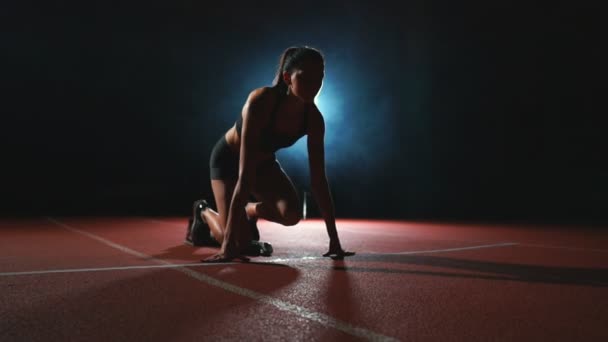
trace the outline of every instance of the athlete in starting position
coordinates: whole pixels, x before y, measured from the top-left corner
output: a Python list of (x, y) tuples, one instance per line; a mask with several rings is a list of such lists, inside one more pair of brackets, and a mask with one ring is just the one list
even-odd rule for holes
[[(319, 50), (307, 46), (287, 48), (281, 56), (278, 70), (272, 87), (264, 87), (253, 90), (249, 95), (237, 121), (218, 141), (211, 152), (210, 165), (211, 184), (218, 212), (213, 211), (203, 199), (195, 202), (193, 224), (207, 225), (213, 239), (221, 245), (220, 252), (202, 261), (207, 262), (226, 262), (235, 259), (247, 260), (252, 242), (260, 238), (255, 223), (258, 217), (288, 226), (297, 224), (301, 220), (300, 200), (292, 182), (276, 159), (275, 153), (278, 149), (291, 146), (304, 135), (308, 135), (307, 145), (309, 160), (311, 188), (325, 222), (329, 238), (329, 251), (323, 255), (338, 258), (355, 254), (342, 249), (336, 227), (333, 201), (325, 171), (324, 144), (325, 123), (322, 115), (313, 101), (321, 88), (324, 76), (324, 58)], [(252, 194), (258, 202), (247, 202)]]

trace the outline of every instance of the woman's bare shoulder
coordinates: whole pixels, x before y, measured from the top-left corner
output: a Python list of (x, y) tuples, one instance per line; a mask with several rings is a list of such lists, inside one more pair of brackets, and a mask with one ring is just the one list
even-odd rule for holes
[(277, 95), (275, 90), (269, 87), (262, 87), (253, 90), (250, 92), (242, 111), (243, 120), (253, 121), (257, 123), (257, 125), (262, 125), (269, 120), (270, 114), (274, 105), (277, 100)]
[(250, 104), (254, 103), (267, 105), (272, 103), (276, 100), (277, 96), (276, 92), (273, 88), (269, 87), (261, 87), (255, 89), (250, 92), (247, 99), (247, 103)]

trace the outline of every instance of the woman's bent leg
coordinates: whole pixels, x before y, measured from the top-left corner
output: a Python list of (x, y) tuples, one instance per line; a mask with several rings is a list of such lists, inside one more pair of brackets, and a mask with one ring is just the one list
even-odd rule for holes
[(201, 213), (202, 216), (208, 225), (215, 240), (222, 244), (224, 237), (224, 233), (231, 201), (236, 181), (227, 179), (229, 180), (212, 179), (211, 184), (214, 195), (215, 202), (217, 207), (217, 212), (215, 212), (209, 208)]

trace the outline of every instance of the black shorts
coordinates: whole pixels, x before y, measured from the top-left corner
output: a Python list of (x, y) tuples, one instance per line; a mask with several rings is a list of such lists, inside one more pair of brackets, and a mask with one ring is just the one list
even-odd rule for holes
[[(210, 161), (210, 178), (216, 180), (238, 180), (239, 164), (239, 155), (233, 152), (230, 148), (226, 140), (225, 135), (223, 135), (217, 142), (211, 152)], [(260, 163), (257, 168), (257, 172), (265, 172), (269, 168), (275, 168), (282, 169), (275, 157), (261, 162)]]

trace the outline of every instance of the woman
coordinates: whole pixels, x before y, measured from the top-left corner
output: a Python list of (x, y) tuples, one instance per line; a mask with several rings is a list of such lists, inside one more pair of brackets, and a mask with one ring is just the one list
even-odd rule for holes
[[(313, 102), (321, 87), (324, 75), (324, 59), (320, 51), (309, 47), (290, 47), (283, 52), (273, 86), (255, 89), (249, 94), (240, 116), (233, 127), (226, 132), (215, 145), (210, 157), (211, 183), (218, 211), (211, 210), (204, 201), (195, 202), (194, 221), (208, 225), (212, 236), (221, 245), (220, 252), (202, 261), (207, 262), (226, 262), (234, 259), (249, 260), (246, 256), (257, 231), (255, 220), (259, 217), (288, 226), (297, 224), (301, 218), (299, 198), (293, 184), (276, 159), (275, 153), (278, 149), (291, 146), (304, 135), (308, 135), (308, 149), (312, 191), (316, 199), (326, 225), (330, 241), (328, 252), (323, 255), (338, 258), (355, 254), (342, 249), (336, 228), (333, 203), (325, 171), (324, 148), (324, 136), (325, 126), (323, 116)], [(250, 195), (260, 201), (247, 203)]]

